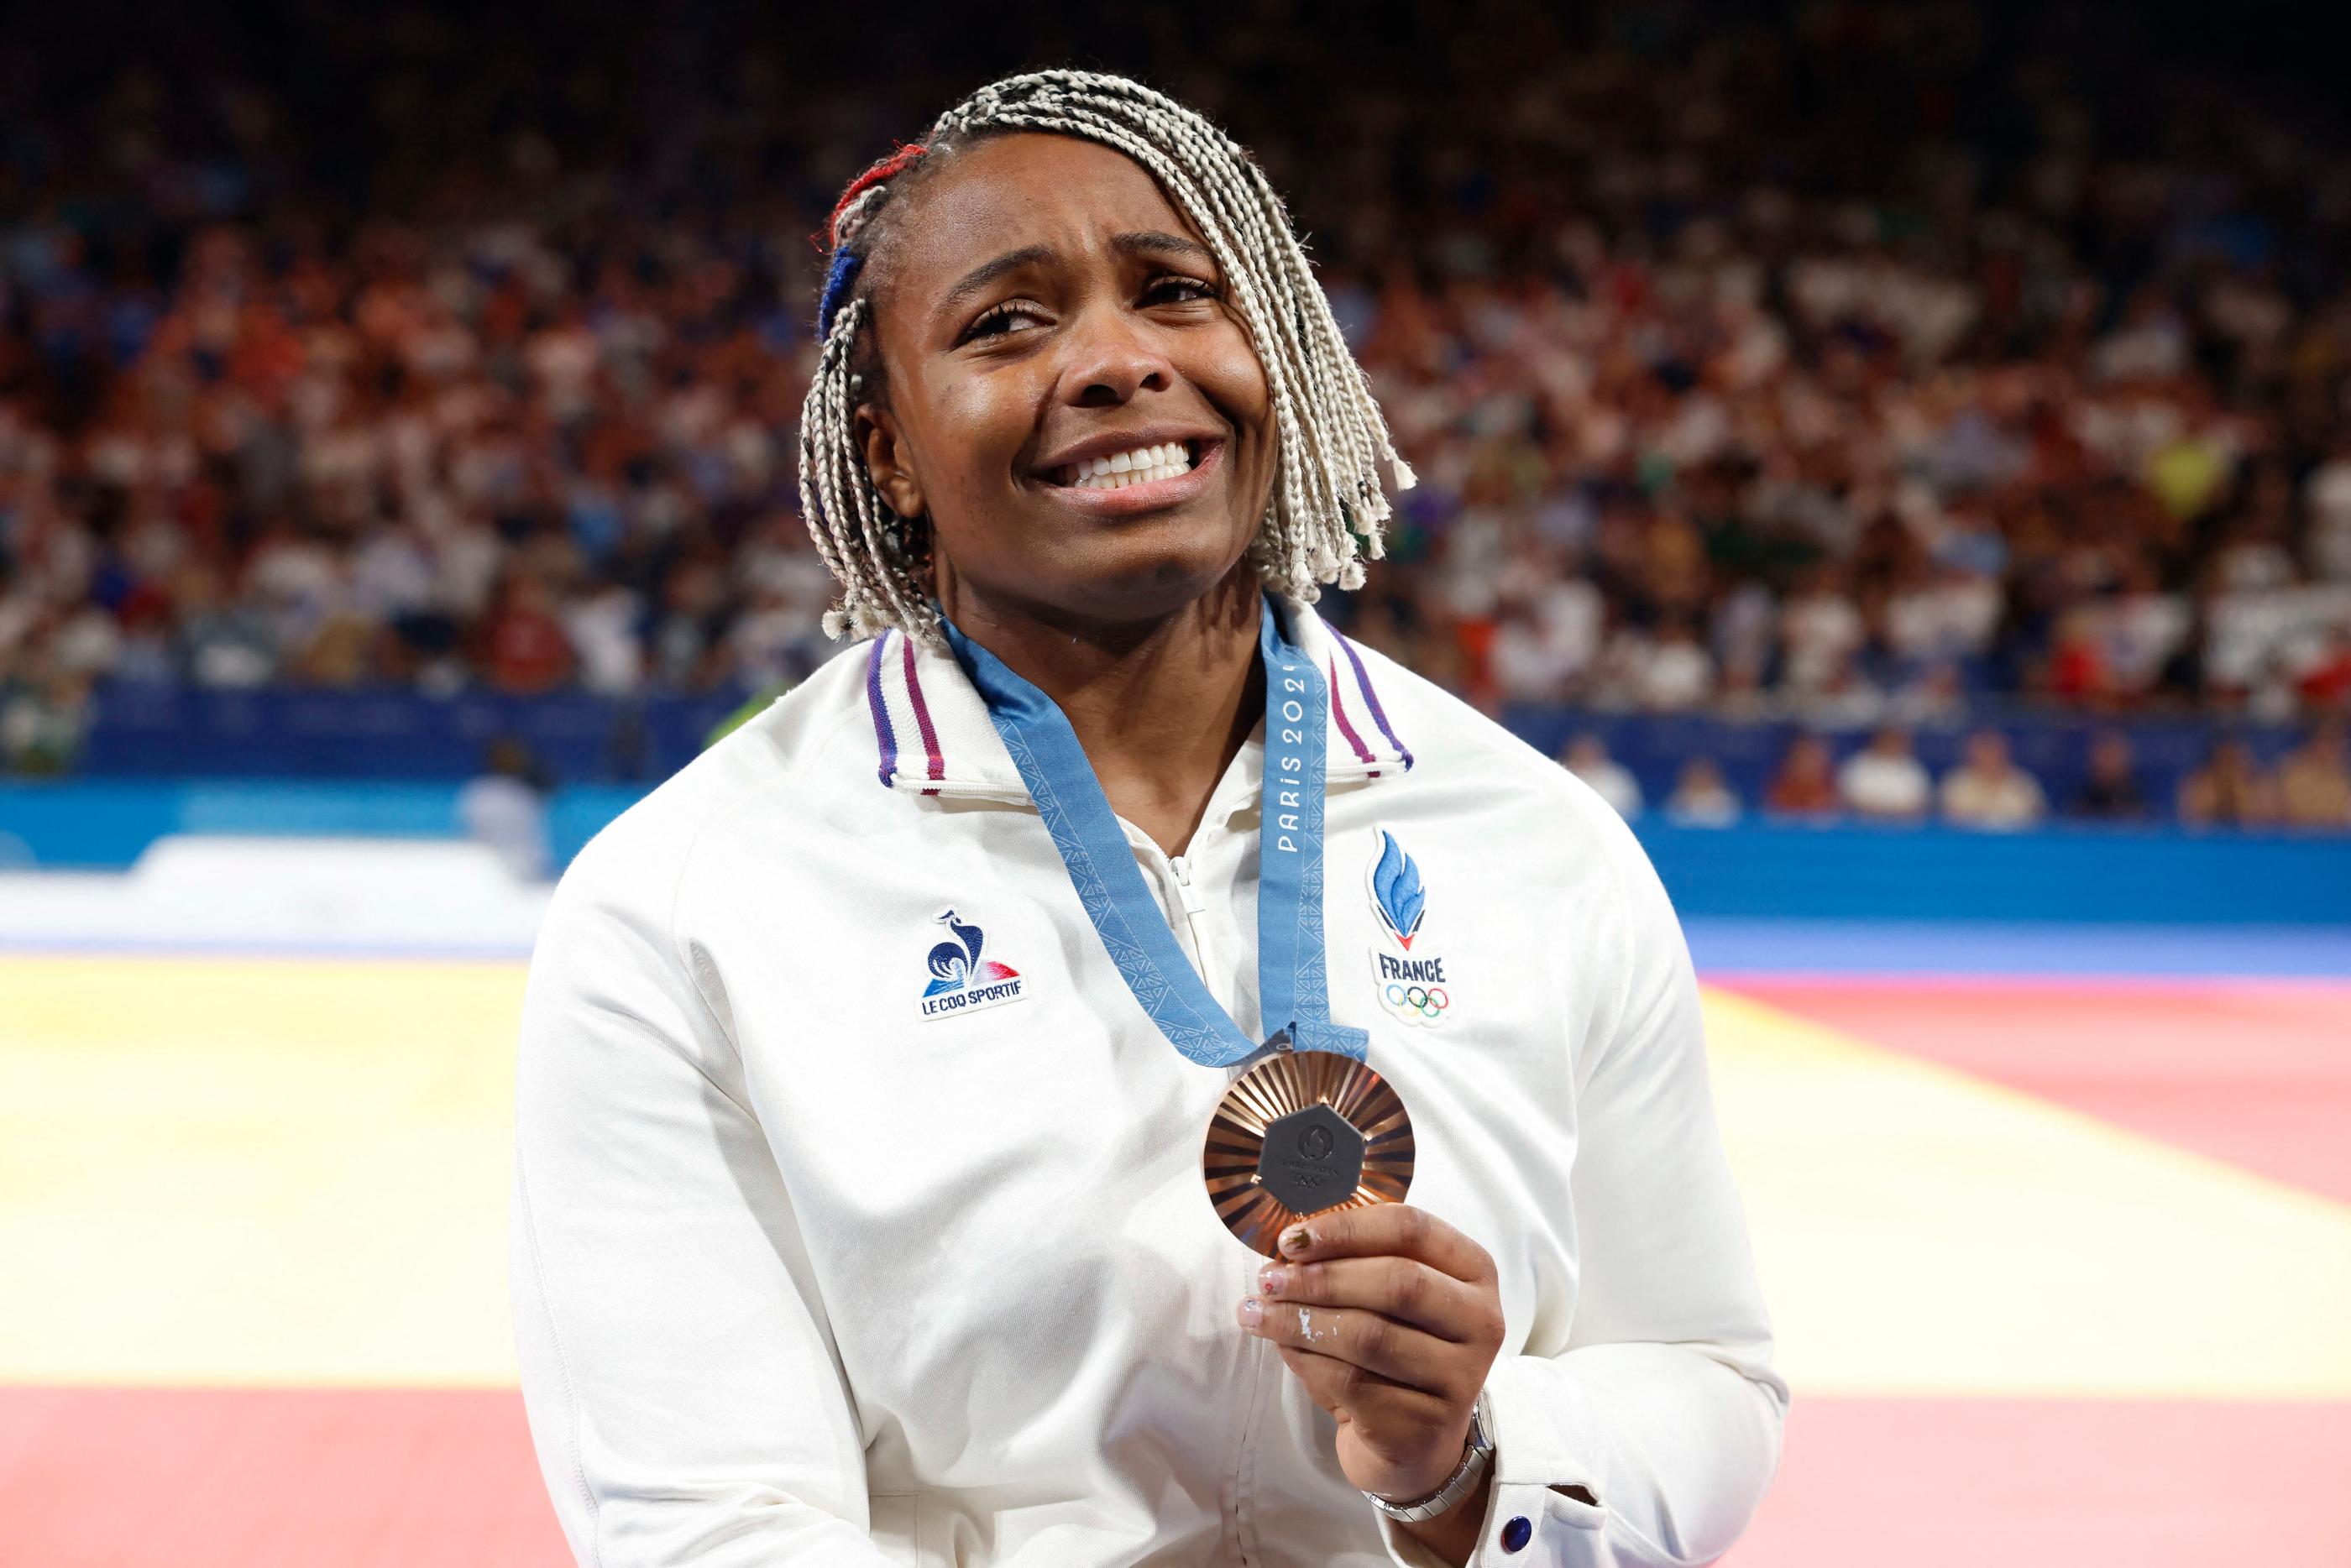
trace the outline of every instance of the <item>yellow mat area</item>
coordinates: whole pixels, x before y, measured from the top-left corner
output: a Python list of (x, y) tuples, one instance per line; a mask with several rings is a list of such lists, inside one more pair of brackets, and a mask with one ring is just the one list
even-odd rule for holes
[[(517, 964), (7, 956), (0, 965), (0, 1382), (505, 1385), (513, 1379), (504, 1276), (511, 1054), (524, 973)], [(1708, 995), (1718, 1100), (1792, 1382), (1819, 1394), (2351, 1398), (2351, 1210), (1943, 1067), (1910, 1059), (1734, 994)]]
[(0, 957), (0, 1254), (11, 1277), (0, 1293), (0, 1382), (505, 1385), (515, 1379), (505, 1272), (512, 1065), (523, 971), (517, 964), (57, 958)]
[(2284, 1399), (2351, 1398), (2351, 1207), (1942, 1065), (1895, 1053), (1748, 998), (1715, 990), (1706, 1002), (1719, 1113), (1747, 1207), (1785, 1373), (1797, 1387), (1821, 1394)]

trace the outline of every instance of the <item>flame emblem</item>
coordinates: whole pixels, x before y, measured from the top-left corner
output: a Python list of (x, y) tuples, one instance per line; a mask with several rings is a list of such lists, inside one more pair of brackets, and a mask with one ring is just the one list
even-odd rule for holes
[(1390, 833), (1382, 830), (1382, 851), (1369, 876), (1373, 899), (1385, 927), (1405, 950), (1409, 951), (1425, 913), (1426, 897), (1418, 867)]

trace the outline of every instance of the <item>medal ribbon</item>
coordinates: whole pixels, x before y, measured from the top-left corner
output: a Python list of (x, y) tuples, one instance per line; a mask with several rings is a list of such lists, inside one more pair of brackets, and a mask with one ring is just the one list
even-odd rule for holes
[[(942, 625), (957, 660), (979, 691), (1065, 865), (1079, 898), (1133, 994), (1179, 1054), (1203, 1065), (1236, 1065), (1264, 1049), (1234, 1023), (1191, 965), (1153, 895), (1093, 770), (1065, 716), (1052, 700), (942, 618)], [(1261, 1014), (1275, 1036), (1286, 1035), (1290, 1047), (1364, 1057), (1368, 1035), (1330, 1020), (1323, 919), (1324, 783), (1329, 698), (1320, 672), (1285, 635), (1274, 605), (1261, 606), (1259, 640), (1266, 678), (1265, 760), (1260, 802), (1258, 946)]]

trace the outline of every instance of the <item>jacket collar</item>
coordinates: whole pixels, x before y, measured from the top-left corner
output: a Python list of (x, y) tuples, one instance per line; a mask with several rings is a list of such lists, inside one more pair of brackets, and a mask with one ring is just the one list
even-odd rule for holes
[[(895, 629), (869, 644), (863, 687), (876, 749), (876, 778), (883, 787), (943, 797), (1029, 798), (1027, 788), (987, 712), (984, 700), (948, 650), (920, 646)], [(1332, 784), (1374, 780), (1410, 770), (1414, 755), (1399, 735), (1358, 649), (1307, 607), (1276, 595), (1270, 598), (1296, 644), (1323, 671), (1332, 693), (1326, 782)]]

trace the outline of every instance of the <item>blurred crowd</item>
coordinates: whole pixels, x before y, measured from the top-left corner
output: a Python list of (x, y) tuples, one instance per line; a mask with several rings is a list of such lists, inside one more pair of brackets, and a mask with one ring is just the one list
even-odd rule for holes
[[(2081, 80), (2062, 47), (1984, 36), (1968, 7), (1817, 5), (1771, 23), (1704, 6), (1601, 6), (1581, 26), (1474, 8), (1444, 33), (1331, 48), (1310, 16), (1276, 5), (1209, 43), (1134, 17), (1111, 41), (1250, 140), (1292, 200), (1343, 323), (1423, 483), (1407, 495), (1372, 587), (1328, 607), (1357, 633), (1479, 701), (1796, 718), (1832, 730), (1960, 723), (2008, 702), (2318, 720), (2351, 702), (2351, 161), (2243, 83), (2169, 70), (2116, 88)], [(819, 257), (808, 239), (841, 180), (992, 68), (975, 58), (844, 83), (820, 68), (825, 52), (720, 36), (641, 62), (621, 42), (557, 60), (403, 14), (405, 32), (354, 16), (305, 93), (225, 58), (110, 58), (81, 89), (19, 47), (0, 72), (0, 754), (67, 755), (103, 681), (620, 693), (786, 686), (830, 653), (817, 625), (831, 587), (799, 520), (792, 452)], [(1988, 742), (1940, 785), (1792, 755), (1775, 807), (1998, 816), (2038, 814)], [(2243, 779), (2208, 791), (2244, 819), (2286, 817), (2283, 782)], [(372, 118), (331, 136), (344, 97)]]

